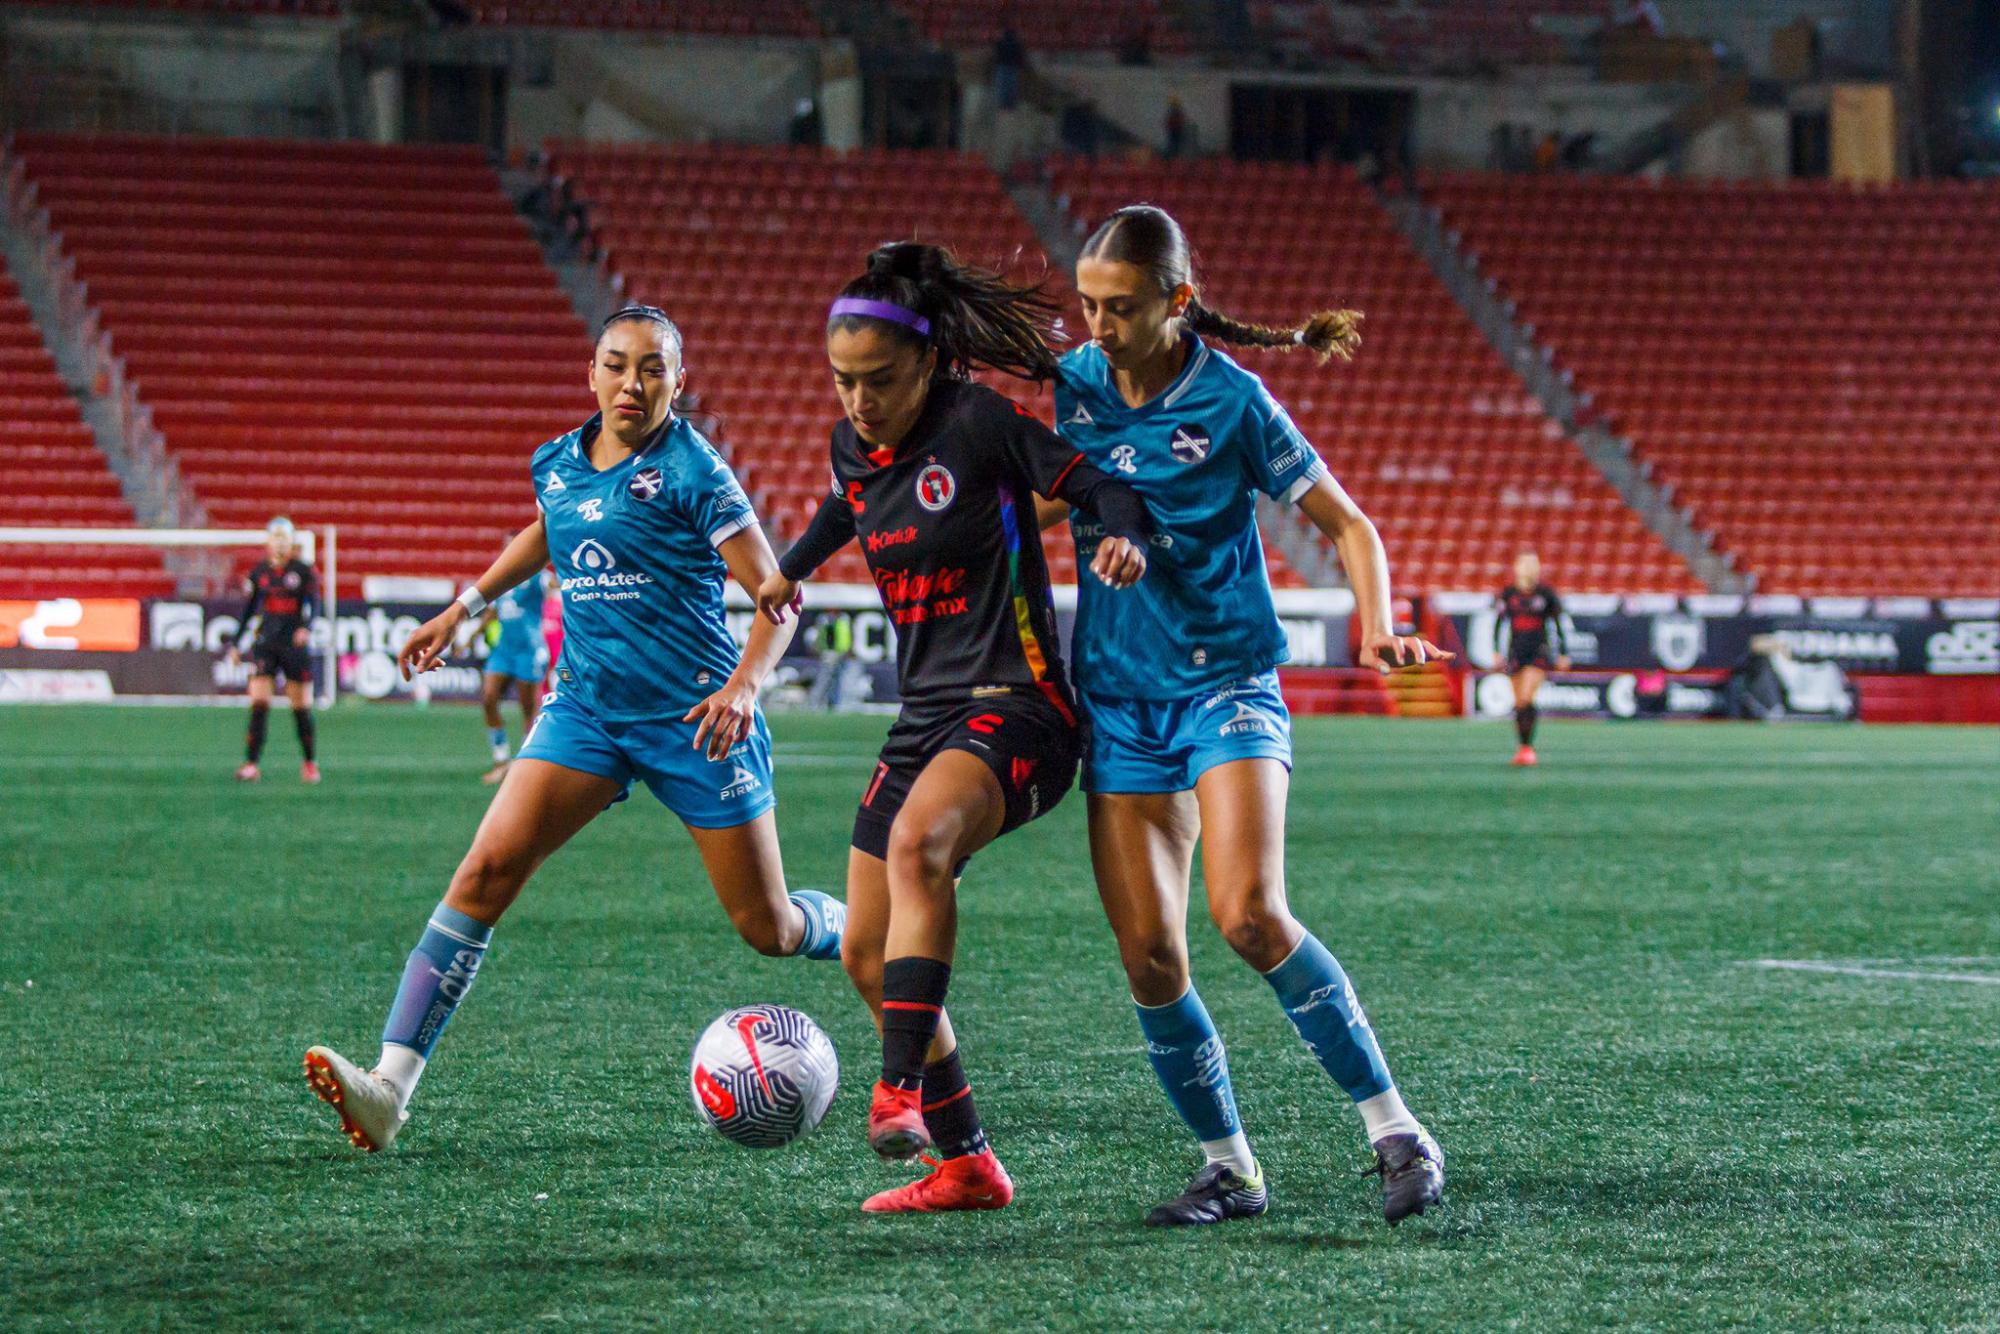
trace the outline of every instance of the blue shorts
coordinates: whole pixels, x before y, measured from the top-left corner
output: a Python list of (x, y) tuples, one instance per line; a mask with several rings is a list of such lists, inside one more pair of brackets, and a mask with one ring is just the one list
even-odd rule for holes
[(611, 779), (623, 785), (614, 802), (627, 798), (634, 777), (644, 782), (658, 800), (690, 827), (727, 828), (747, 823), (775, 807), (771, 737), (760, 710), (752, 733), (719, 762), (692, 745), (697, 724), (674, 717), (633, 722), (604, 722), (571, 696), (549, 694), (517, 757), (542, 761)]
[(484, 665), (486, 674), (505, 676), (539, 685), (546, 677), (548, 656), (545, 644), (526, 648), (502, 644), (490, 653)]
[(1083, 788), (1089, 793), (1164, 793), (1191, 790), (1203, 773), (1219, 765), (1246, 758), (1272, 758), (1292, 767), (1289, 717), (1274, 670), (1238, 682), (1183, 699), (1163, 701), (1106, 699), (1086, 692), (1080, 696), (1089, 716), (1091, 736), (1083, 767)]

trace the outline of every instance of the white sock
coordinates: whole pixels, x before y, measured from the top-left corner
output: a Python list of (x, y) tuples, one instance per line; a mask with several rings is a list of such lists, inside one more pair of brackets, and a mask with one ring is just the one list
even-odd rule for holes
[(1393, 1088), (1355, 1104), (1365, 1122), (1368, 1139), (1372, 1146), (1391, 1134), (1423, 1134), (1422, 1126), (1404, 1104), (1397, 1089)]
[(1200, 1142), (1208, 1164), (1225, 1163), (1239, 1176), (1247, 1180), (1254, 1180), (1259, 1172), (1245, 1134), (1240, 1131), (1226, 1138)]
[(491, 752), (495, 764), (508, 762), (512, 756), (509, 746), (504, 742), (493, 746)]
[(399, 1044), (385, 1043), (374, 1072), (386, 1080), (397, 1095), (399, 1110), (405, 1110), (415, 1090), (427, 1063), (426, 1059), (412, 1048)]

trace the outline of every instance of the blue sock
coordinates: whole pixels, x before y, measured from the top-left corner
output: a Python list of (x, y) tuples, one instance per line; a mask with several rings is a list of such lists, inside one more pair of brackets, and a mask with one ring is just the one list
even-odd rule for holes
[(803, 889), (791, 892), (789, 899), (801, 908), (806, 930), (794, 952), (794, 956), (818, 960), (839, 959), (846, 913), (844, 902), (817, 890)]
[(426, 1060), (454, 1010), (472, 986), (494, 928), (440, 903), (433, 911), (418, 944), (409, 957), (381, 1041), (408, 1048)]
[(1307, 1046), (1329, 1075), (1358, 1103), (1394, 1089), (1394, 1083), (1366, 1017), (1340, 964), (1318, 939), (1308, 931), (1290, 956), (1264, 975)]
[(1161, 1006), (1135, 1005), (1151, 1064), (1168, 1098), (1191, 1131), (1205, 1144), (1235, 1136), (1242, 1130), (1233, 1093), (1224, 1046), (1198, 994), (1192, 986), (1178, 999)]

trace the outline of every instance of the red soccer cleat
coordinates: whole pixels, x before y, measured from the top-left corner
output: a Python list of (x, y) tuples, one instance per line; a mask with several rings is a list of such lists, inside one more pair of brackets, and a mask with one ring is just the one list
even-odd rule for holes
[(878, 1080), (873, 1091), (869, 1112), (868, 1139), (871, 1148), (884, 1157), (905, 1161), (931, 1146), (932, 1142), (923, 1120), (920, 1089), (898, 1089)]
[(321, 782), (321, 771), (314, 761), (307, 761), (302, 763), (300, 774), (301, 782), (307, 784), (317, 784)]
[(979, 1153), (938, 1162), (925, 1156), (924, 1161), (935, 1166), (930, 1174), (913, 1182), (869, 1197), (862, 1206), (865, 1212), (882, 1213), (990, 1210), (1006, 1207), (1013, 1199), (1013, 1183), (990, 1148)]
[(1513, 758), (1512, 765), (1516, 767), (1535, 767), (1538, 763), (1538, 757), (1532, 746), (1524, 745), (1518, 749)]
[(253, 763), (245, 763), (235, 771), (235, 779), (242, 782), (252, 782), (257, 781), (262, 777), (257, 765)]

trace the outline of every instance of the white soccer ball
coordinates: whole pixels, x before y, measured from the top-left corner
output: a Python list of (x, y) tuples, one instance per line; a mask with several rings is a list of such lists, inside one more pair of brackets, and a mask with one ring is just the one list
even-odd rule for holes
[(695, 1045), (691, 1067), (691, 1093), (698, 1111), (717, 1132), (737, 1144), (753, 1148), (779, 1148), (809, 1133), (821, 1123), (838, 1089), (839, 1063), (831, 1040), (808, 1015), (782, 1005), (754, 1005), (731, 1010), (711, 1023)]

